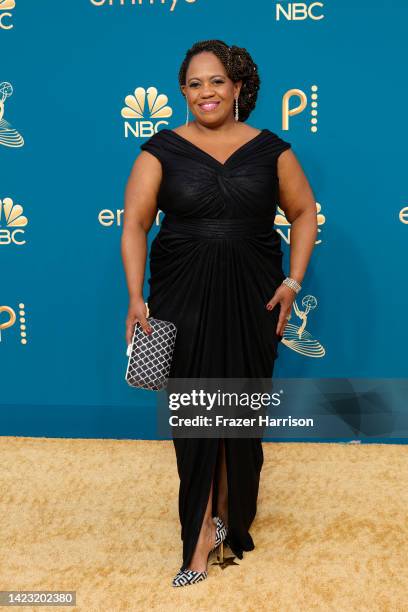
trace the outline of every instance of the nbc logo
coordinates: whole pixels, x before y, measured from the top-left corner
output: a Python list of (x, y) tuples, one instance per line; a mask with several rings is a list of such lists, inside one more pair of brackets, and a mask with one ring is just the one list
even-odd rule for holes
[[(277, 211), (274, 222), (279, 228), (283, 228), (277, 230), (287, 244), (290, 244), (290, 230), (291, 232), (290, 224), (285, 215), (283, 210), (278, 206)], [(325, 216), (321, 212), (321, 206), (317, 201), (316, 203), (318, 231), (321, 233), (320, 226), (324, 224), (326, 220)], [(319, 244), (322, 242), (320, 239), (315, 241), (315, 244)]]
[(0, 246), (12, 244), (19, 245), (27, 244), (24, 238), (24, 227), (26, 227), (28, 223), (28, 219), (23, 214), (23, 207), (18, 204), (14, 204), (11, 198), (6, 197), (2, 201), (0, 198)]
[(158, 94), (158, 90), (152, 86), (146, 90), (142, 87), (136, 88), (133, 94), (127, 95), (125, 99), (125, 105), (121, 111), (121, 116), (126, 120), (124, 123), (124, 134), (126, 139), (131, 135), (135, 137), (149, 137), (153, 135), (160, 125), (168, 125), (168, 121), (164, 120), (171, 117), (173, 113), (172, 109), (168, 104), (168, 97), (164, 94)]
[(15, 26), (11, 23), (12, 15), (9, 11), (15, 8), (15, 0), (0, 0), (0, 30), (10, 30)]
[(307, 4), (304, 2), (289, 2), (284, 5), (283, 3), (279, 2), (276, 3), (276, 12), (275, 16), (277, 21), (284, 19), (287, 21), (301, 21), (309, 19), (315, 21), (323, 19), (325, 16), (323, 12), (324, 8), (323, 2), (313, 1)]
[(0, 85), (0, 145), (11, 147), (20, 147), (24, 145), (24, 140), (17, 130), (16, 130), (4, 119), (5, 105), (4, 103), (7, 98), (11, 96), (13, 92), (13, 88), (11, 84), (7, 82), (1, 82)]

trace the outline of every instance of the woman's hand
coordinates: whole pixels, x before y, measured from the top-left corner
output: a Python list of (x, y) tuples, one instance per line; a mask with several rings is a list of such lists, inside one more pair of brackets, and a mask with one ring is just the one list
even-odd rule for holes
[(147, 310), (146, 305), (142, 296), (141, 297), (136, 298), (130, 302), (126, 322), (126, 341), (127, 345), (131, 344), (133, 336), (135, 325), (139, 322), (145, 334), (152, 333), (152, 329), (149, 325), (147, 319)]
[(292, 305), (296, 296), (296, 292), (287, 285), (281, 284), (276, 290), (271, 300), (266, 305), (267, 310), (272, 310), (280, 302), (280, 313), (276, 330), (277, 335), (283, 335), (286, 324), (291, 311)]

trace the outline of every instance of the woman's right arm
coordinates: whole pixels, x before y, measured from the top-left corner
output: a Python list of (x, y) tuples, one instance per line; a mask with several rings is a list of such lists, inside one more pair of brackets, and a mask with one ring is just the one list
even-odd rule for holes
[(126, 322), (126, 345), (131, 343), (136, 322), (140, 323), (145, 333), (149, 332), (149, 326), (146, 317), (146, 307), (143, 295), (143, 289), (147, 250), (147, 235), (153, 223), (157, 213), (157, 196), (162, 177), (162, 167), (160, 161), (147, 151), (142, 151), (136, 159), (130, 174), (125, 191), (125, 201), (123, 225), (123, 230), (121, 240), (121, 251), (129, 294), (129, 307)]

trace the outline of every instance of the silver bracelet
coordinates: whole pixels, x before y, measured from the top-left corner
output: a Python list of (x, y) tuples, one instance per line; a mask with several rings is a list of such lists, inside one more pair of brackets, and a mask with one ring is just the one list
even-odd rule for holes
[(301, 286), (296, 280), (289, 277), (287, 277), (283, 280), (282, 284), (284, 284), (286, 285), (295, 291), (296, 294), (298, 294), (301, 289)]

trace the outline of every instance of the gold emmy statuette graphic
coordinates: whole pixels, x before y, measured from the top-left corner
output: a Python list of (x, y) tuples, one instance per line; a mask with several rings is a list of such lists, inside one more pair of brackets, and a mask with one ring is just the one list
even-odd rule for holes
[(301, 311), (295, 299), (293, 306), (295, 313), (302, 322), (300, 326), (289, 323), (285, 325), (283, 336), (281, 342), (293, 350), (307, 357), (322, 358), (325, 354), (325, 348), (306, 330), (307, 318), (309, 312), (317, 307), (317, 299), (311, 295), (305, 295), (302, 300), (302, 306), (306, 309)]
[(12, 85), (7, 82), (1, 82), (0, 85), (0, 145), (14, 148), (24, 146), (24, 140), (17, 130), (14, 129), (4, 118), (4, 114), (5, 108), (4, 103), (6, 99), (12, 95), (13, 91)]
[[(1, 331), (10, 327), (15, 323), (16, 319), (16, 315), (13, 309), (9, 307), (4, 305), (5, 306), (0, 306), (0, 343), (2, 339), (1, 336)], [(1, 320), (1, 314), (2, 312), (6, 312), (10, 315), (8, 320), (4, 321)]]
[[(125, 125), (126, 128), (125, 133), (126, 137), (128, 130), (132, 132), (135, 137), (145, 136), (151, 136), (160, 123), (167, 125), (168, 121), (157, 121), (171, 117), (173, 113), (172, 109), (168, 104), (168, 97), (164, 94), (158, 94), (158, 89), (152, 86), (146, 90), (142, 87), (135, 88), (134, 94), (127, 95), (125, 98), (125, 105), (121, 110), (121, 116), (125, 119), (144, 120), (140, 127), (140, 131), (132, 129), (127, 121)], [(154, 119), (155, 124), (151, 123)], [(143, 134), (139, 133), (143, 130)], [(146, 100), (147, 102), (147, 110), (146, 107)]]

